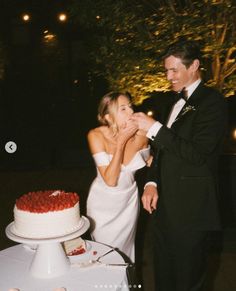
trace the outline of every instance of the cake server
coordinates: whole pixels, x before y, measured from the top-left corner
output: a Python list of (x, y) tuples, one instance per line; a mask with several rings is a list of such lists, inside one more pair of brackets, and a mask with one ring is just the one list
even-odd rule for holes
[(115, 248), (111, 248), (110, 250), (99, 256), (96, 260), (96, 261), (100, 261), (99, 260), (107, 255), (112, 252), (115, 251)]
[(103, 263), (99, 261), (95, 260), (90, 260), (86, 262), (84, 262), (72, 263), (71, 265), (75, 267), (81, 267), (81, 268), (100, 266), (98, 267), (102, 266), (106, 266), (104, 267), (108, 266), (129, 267), (133, 265), (129, 263)]

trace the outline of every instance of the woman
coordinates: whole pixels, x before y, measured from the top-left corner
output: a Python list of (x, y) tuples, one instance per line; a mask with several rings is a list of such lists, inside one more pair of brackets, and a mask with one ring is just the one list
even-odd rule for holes
[(97, 175), (90, 188), (87, 203), (87, 214), (91, 222), (91, 235), (94, 240), (100, 242), (107, 244), (120, 250), (134, 262), (134, 244), (139, 208), (138, 188), (134, 178), (134, 175), (137, 170), (145, 166), (150, 156), (150, 150), (148, 146), (148, 141), (145, 135), (139, 132), (137, 126), (131, 119), (133, 111), (129, 95), (117, 92), (111, 92), (104, 96), (101, 101), (98, 110), (98, 120), (102, 125), (88, 132), (88, 140), (89, 146), (97, 167)]

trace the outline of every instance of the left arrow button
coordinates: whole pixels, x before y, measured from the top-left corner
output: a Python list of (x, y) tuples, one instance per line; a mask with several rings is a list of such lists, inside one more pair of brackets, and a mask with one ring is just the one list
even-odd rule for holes
[(15, 142), (11, 141), (10, 141), (5, 144), (5, 148), (6, 152), (10, 153), (14, 153), (17, 149), (17, 146)]

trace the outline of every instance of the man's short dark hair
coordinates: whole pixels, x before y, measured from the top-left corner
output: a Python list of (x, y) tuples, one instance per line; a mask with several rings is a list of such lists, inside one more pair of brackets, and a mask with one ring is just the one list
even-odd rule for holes
[(172, 55), (173, 56), (181, 59), (183, 64), (188, 68), (191, 65), (195, 59), (198, 59), (201, 63), (201, 52), (199, 44), (197, 41), (189, 40), (179, 40), (169, 46), (163, 54), (162, 56), (163, 60)]

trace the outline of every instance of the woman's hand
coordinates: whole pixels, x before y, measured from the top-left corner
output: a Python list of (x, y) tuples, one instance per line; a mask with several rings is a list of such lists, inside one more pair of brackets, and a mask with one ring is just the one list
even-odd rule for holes
[(125, 124), (119, 128), (119, 131), (117, 139), (117, 143), (122, 145), (126, 144), (126, 143), (131, 137), (135, 135), (135, 134), (138, 130), (138, 128), (137, 123), (130, 119), (131, 120), (127, 120)]

